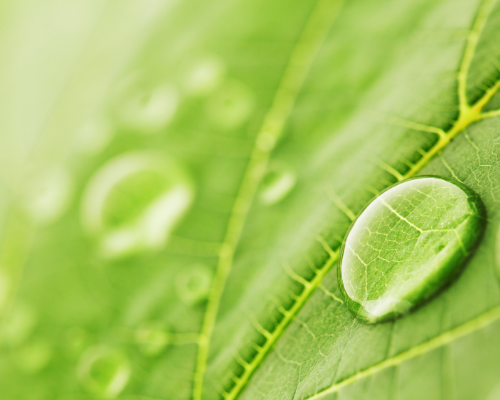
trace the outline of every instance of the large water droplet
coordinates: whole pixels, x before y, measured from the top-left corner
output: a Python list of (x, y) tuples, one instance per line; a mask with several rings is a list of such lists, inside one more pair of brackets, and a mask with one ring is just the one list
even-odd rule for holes
[(132, 152), (118, 157), (110, 161), (97, 172), (87, 187), (82, 206), (82, 220), (88, 232), (100, 238), (102, 254), (107, 257), (112, 258), (128, 255), (147, 249), (160, 249), (165, 245), (171, 232), (190, 206), (193, 198), (193, 190), (189, 179), (180, 166), (163, 155), (141, 152)]
[(485, 212), (483, 204), (476, 194), (463, 185), (432, 176), (423, 176), (401, 182), (384, 191), (367, 206), (353, 223), (346, 237), (340, 253), (338, 273), (339, 283), (349, 309), (358, 317), (370, 323), (385, 321), (405, 314), (434, 294), (460, 271), (460, 267), (476, 243), (483, 230), (485, 222)]
[(196, 264), (179, 272), (176, 277), (176, 290), (179, 297), (188, 304), (195, 304), (207, 298), (211, 289), (213, 278), (213, 271), (207, 266), (200, 264)]
[(262, 203), (268, 205), (276, 204), (286, 197), (294, 187), (296, 182), (296, 176), (291, 170), (284, 165), (280, 164), (274, 164), (267, 172), (262, 181), (261, 190), (260, 188), (259, 196)]
[(129, 361), (125, 354), (118, 350), (100, 346), (90, 348), (82, 355), (77, 368), (77, 374), (80, 381), (85, 388), (91, 393), (108, 398), (116, 398), (122, 391), (128, 382), (130, 377), (131, 370)]

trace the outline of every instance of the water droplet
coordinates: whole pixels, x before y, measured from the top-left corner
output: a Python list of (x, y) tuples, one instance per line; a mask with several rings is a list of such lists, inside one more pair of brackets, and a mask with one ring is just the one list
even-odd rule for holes
[(37, 321), (36, 315), (32, 309), (26, 305), (21, 303), (17, 303), (12, 308), (4, 317), (0, 326), (0, 332), (1, 344), (10, 347), (16, 347), (22, 344), (30, 336)]
[(115, 114), (120, 124), (129, 129), (138, 130), (139, 132), (149, 134), (157, 132), (167, 125), (172, 119), (177, 109), (179, 101), (177, 91), (168, 82), (152, 86), (144, 83), (136, 76), (133, 75), (124, 79), (119, 88), (116, 95)]
[(59, 166), (43, 167), (38, 166), (34, 168), (27, 174), (23, 183), (23, 193), (22, 197), (24, 206), (27, 211), (33, 219), (35, 221), (41, 224), (48, 224), (53, 222), (65, 212), (69, 203), (73, 187), (73, 182), (72, 178), (67, 170)]
[(152, 321), (142, 324), (137, 330), (135, 336), (135, 341), (138, 345), (142, 353), (148, 356), (155, 356), (161, 353), (170, 343), (170, 334), (165, 323), (161, 321)]
[(188, 304), (196, 304), (208, 297), (212, 285), (213, 277), (213, 271), (207, 266), (200, 264), (196, 264), (180, 271), (176, 277), (176, 290), (179, 297)]
[(296, 183), (296, 176), (285, 164), (275, 164), (269, 168), (263, 179), (259, 194), (260, 200), (263, 204), (270, 205), (278, 203), (288, 195), (294, 187)]
[(451, 182), (438, 177), (424, 176), (400, 182), (382, 193), (367, 206), (353, 223), (346, 237), (340, 253), (338, 275), (340, 286), (350, 310), (358, 317), (370, 323), (385, 321), (405, 314), (434, 294), (460, 271), (460, 267), (476, 243), (484, 228), (485, 216), (484, 206), (476, 194), (462, 184)]
[(77, 134), (75, 146), (77, 152), (87, 155), (95, 155), (102, 151), (110, 142), (113, 136), (113, 128), (110, 123), (110, 122), (103, 118), (98, 118), (91, 120), (82, 125)]
[(82, 385), (91, 393), (108, 398), (115, 398), (120, 394), (127, 384), (129, 380), (131, 372), (130, 364), (126, 355), (122, 352), (116, 349), (99, 346), (90, 348), (84, 353), (79, 361), (77, 368), (77, 375)]
[(193, 198), (193, 190), (189, 179), (180, 166), (163, 155), (141, 152), (132, 152), (117, 157), (106, 164), (92, 178), (86, 190), (82, 206), (82, 220), (88, 232), (100, 238), (102, 255), (111, 258), (120, 257), (132, 254), (148, 249), (161, 249), (167, 242), (171, 232), (190, 206)]
[(231, 129), (237, 128), (247, 120), (251, 114), (254, 108), (254, 97), (252, 92), (244, 85), (237, 81), (231, 80), (223, 83), (213, 94), (208, 100), (206, 108), (207, 114), (210, 119), (219, 126), (224, 128)]
[(16, 351), (16, 364), (25, 372), (31, 374), (37, 373), (48, 365), (52, 357), (52, 349), (50, 345), (44, 341), (39, 340), (27, 344)]
[(183, 88), (188, 95), (196, 96), (205, 95), (213, 91), (220, 83), (225, 72), (225, 68), (223, 64), (216, 56), (210, 55), (201, 55), (190, 60), (184, 65), (181, 79)]

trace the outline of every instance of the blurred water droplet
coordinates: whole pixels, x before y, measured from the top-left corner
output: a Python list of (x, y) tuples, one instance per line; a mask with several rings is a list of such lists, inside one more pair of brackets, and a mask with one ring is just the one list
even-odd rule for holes
[(135, 337), (135, 341), (139, 347), (140, 351), (147, 356), (155, 356), (161, 353), (170, 343), (170, 334), (165, 323), (161, 321), (151, 321), (143, 324), (136, 330)]
[(255, 106), (253, 93), (243, 83), (233, 80), (229, 80), (225, 82), (207, 99), (206, 110), (209, 119), (221, 127), (228, 129), (233, 129), (242, 125), (250, 116)]
[(139, 78), (135, 76), (131, 76), (123, 81), (118, 91), (114, 108), (116, 117), (121, 125), (128, 129), (136, 130), (141, 133), (150, 134), (158, 132), (168, 124), (172, 119), (177, 109), (179, 101), (178, 94), (174, 87), (166, 83), (159, 84), (154, 86), (141, 82)]
[[(400, 182), (382, 193), (367, 206), (353, 223), (345, 239), (339, 258), (338, 281), (348, 307), (354, 315), (370, 323), (380, 322), (406, 314), (434, 294), (455, 276), (482, 233), (485, 223), (485, 212), (481, 200), (473, 191), (461, 184), (448, 181), (438, 177), (424, 176)], [(435, 229), (436, 225), (444, 228)]]
[(106, 164), (93, 176), (86, 189), (82, 205), (82, 221), (88, 232), (99, 238), (103, 256), (111, 258), (121, 257), (149, 249), (161, 249), (167, 242), (170, 234), (189, 208), (194, 196), (191, 182), (180, 166), (164, 155), (142, 152), (132, 152), (117, 157)]
[(111, 142), (113, 135), (113, 127), (110, 122), (103, 118), (97, 118), (92, 120), (91, 120), (82, 125), (78, 132), (76, 137), (75, 148), (77, 152), (87, 155), (94, 155), (100, 153)]
[(130, 364), (126, 355), (119, 350), (100, 346), (89, 348), (81, 357), (77, 367), (77, 375), (79, 380), (86, 390), (96, 395), (103, 396), (107, 398), (115, 398), (123, 391), (129, 380), (131, 372)]
[(296, 176), (290, 168), (283, 164), (275, 164), (269, 168), (263, 179), (259, 193), (260, 200), (263, 204), (270, 205), (276, 204), (285, 198), (289, 194), (296, 184)]
[(46, 342), (42, 340), (36, 340), (25, 345), (16, 351), (16, 362), (19, 368), (23, 370), (25, 373), (34, 374), (38, 372), (47, 366), (51, 359), (53, 354), (51, 346)]
[(16, 303), (11, 309), (3, 318), (0, 327), (0, 344), (9, 347), (17, 347), (27, 340), (27, 339), (31, 334), (36, 324), (37, 320), (35, 312), (31, 308), (24, 304), (20, 303)]
[(215, 55), (201, 55), (190, 60), (184, 64), (182, 73), (181, 74), (181, 80), (182, 86), (186, 94), (194, 96), (205, 95), (213, 91), (220, 83), (224, 75), (225, 69), (224, 64)]
[(176, 277), (176, 290), (179, 297), (188, 304), (196, 304), (203, 300), (207, 299), (211, 289), (213, 278), (213, 270), (206, 266), (201, 264), (196, 264), (181, 270)]
[(23, 182), (22, 189), (22, 201), (25, 208), (29, 214), (37, 223), (44, 224), (48, 224), (58, 219), (66, 210), (70, 200), (73, 189), (73, 179), (67, 170), (61, 167), (52, 166), (43, 168), (35, 167), (27, 174)]

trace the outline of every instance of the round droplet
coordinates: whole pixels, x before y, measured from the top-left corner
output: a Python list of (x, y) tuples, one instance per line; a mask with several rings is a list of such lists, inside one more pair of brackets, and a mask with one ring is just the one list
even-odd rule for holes
[(220, 83), (224, 74), (225, 69), (223, 64), (216, 56), (210, 55), (201, 55), (190, 60), (183, 66), (182, 77), (181, 79), (183, 88), (188, 95), (196, 96), (205, 95), (213, 91)]
[(23, 203), (25, 208), (36, 223), (45, 224), (53, 222), (65, 212), (69, 203), (73, 187), (73, 182), (72, 178), (67, 170), (59, 166), (41, 167), (37, 166), (32, 168), (30, 172), (27, 174), (23, 183)]
[(181, 167), (164, 155), (141, 152), (132, 152), (115, 158), (102, 167), (91, 180), (85, 192), (82, 208), (82, 220), (89, 233), (99, 238), (102, 253), (105, 257), (114, 258), (132, 254), (148, 249), (160, 249), (165, 245), (171, 232), (190, 206), (193, 198), (192, 185)]
[(37, 373), (48, 365), (52, 357), (52, 348), (46, 341), (38, 340), (27, 344), (16, 351), (16, 364), (25, 372), (31, 374)]
[(216, 90), (208, 100), (206, 111), (207, 109), (208, 118), (221, 127), (229, 129), (237, 128), (247, 120), (253, 111), (254, 105), (254, 97), (251, 91), (244, 85), (237, 81), (227, 81)]
[(82, 356), (78, 364), (77, 371), (78, 378), (82, 385), (91, 393), (108, 398), (115, 398), (120, 394), (127, 384), (129, 380), (131, 372), (130, 364), (126, 355), (122, 352), (118, 350), (100, 346), (88, 349)]
[(179, 297), (188, 304), (196, 304), (208, 297), (212, 285), (213, 277), (213, 271), (205, 265), (197, 264), (182, 270), (177, 274), (176, 281), (176, 290)]
[(152, 85), (144, 83), (136, 76), (130, 76), (121, 83), (116, 95), (115, 114), (120, 124), (129, 129), (136, 130), (142, 133), (151, 134), (159, 131), (171, 121), (177, 109), (179, 100), (177, 92), (171, 85), (164, 83), (156, 85)]
[(385, 321), (404, 315), (434, 294), (455, 276), (481, 235), (485, 222), (485, 211), (482, 202), (473, 191), (463, 185), (437, 177), (424, 176), (400, 182), (383, 192), (366, 207), (353, 223), (345, 239), (340, 253), (338, 273), (339, 283), (349, 309), (358, 317), (370, 323)]
[(142, 324), (135, 333), (135, 341), (139, 347), (140, 351), (145, 355), (150, 356), (155, 356), (161, 353), (170, 343), (170, 334), (165, 323), (161, 321), (153, 321)]
[(294, 187), (296, 183), (296, 178), (294, 173), (284, 165), (280, 164), (276, 164), (270, 168), (264, 176), (259, 194), (260, 199), (263, 204), (270, 205), (278, 203), (288, 195)]

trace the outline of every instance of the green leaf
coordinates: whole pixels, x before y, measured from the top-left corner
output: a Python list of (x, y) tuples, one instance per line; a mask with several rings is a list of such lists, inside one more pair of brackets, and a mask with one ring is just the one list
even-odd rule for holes
[[(500, 186), (499, 96), (500, 80), (500, 5), (495, 1), (356, 1), (326, 0), (290, 2), (268, 0), (210, 1), (45, 1), (41, 4), (22, 0), (1, 3), (0, 126), (0, 385), (3, 397), (11, 399), (207, 399), (494, 399), (500, 389), (500, 298), (498, 245)], [(456, 279), (408, 315), (390, 322), (368, 325), (350, 314), (337, 282), (337, 263), (341, 245), (355, 216), (378, 194), (396, 182), (420, 175), (434, 175), (458, 182), (478, 194), (486, 208), (487, 224), (479, 244)]]

